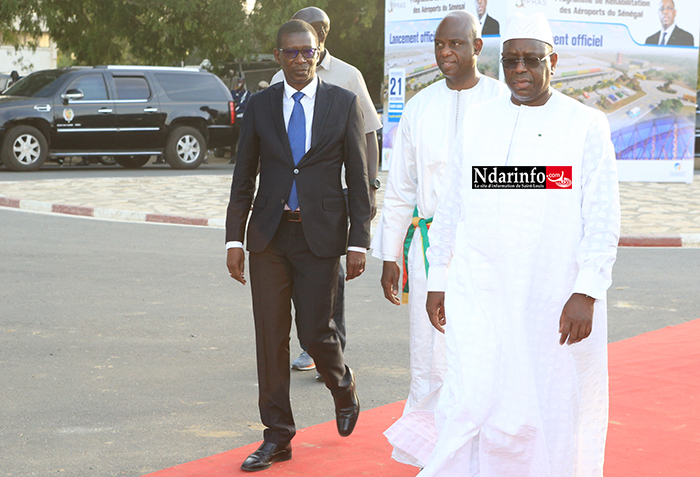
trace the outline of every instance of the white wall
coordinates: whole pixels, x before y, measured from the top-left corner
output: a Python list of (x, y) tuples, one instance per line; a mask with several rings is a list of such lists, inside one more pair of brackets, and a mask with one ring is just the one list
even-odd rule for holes
[(44, 34), (39, 42), (39, 45), (34, 52), (29, 48), (23, 47), (16, 51), (12, 45), (0, 45), (0, 73), (8, 73), (15, 70), (22, 76), (35, 71), (46, 69), (57, 68), (57, 49), (55, 43), (49, 40), (48, 35)]

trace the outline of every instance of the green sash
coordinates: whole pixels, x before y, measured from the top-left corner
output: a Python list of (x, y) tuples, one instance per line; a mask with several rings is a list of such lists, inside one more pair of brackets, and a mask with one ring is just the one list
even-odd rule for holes
[(429, 268), (429, 264), (426, 256), (426, 252), (429, 246), (428, 231), (433, 218), (425, 219), (418, 216), (417, 205), (414, 210), (412, 223), (408, 228), (404, 243), (403, 264), (403, 284), (402, 303), (408, 303), (409, 286), (408, 277), (408, 254), (416, 228), (420, 230), (426, 276), (427, 277)]

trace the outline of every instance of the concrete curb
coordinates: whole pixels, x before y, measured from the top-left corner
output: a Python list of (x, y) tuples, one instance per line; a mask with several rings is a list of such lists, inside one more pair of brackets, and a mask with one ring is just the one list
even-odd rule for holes
[[(0, 196), (0, 207), (15, 208), (36, 212), (64, 214), (108, 220), (144, 222), (225, 228), (225, 219), (218, 219), (191, 217), (130, 211), (114, 209), (56, 204), (31, 200), (24, 200)], [(619, 246), (624, 247), (700, 247), (700, 234), (685, 234), (663, 235), (648, 234), (650, 235), (625, 235), (620, 237)]]

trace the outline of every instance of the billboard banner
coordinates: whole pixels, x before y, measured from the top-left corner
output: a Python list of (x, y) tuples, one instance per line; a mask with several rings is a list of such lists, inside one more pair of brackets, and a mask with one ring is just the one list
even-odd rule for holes
[[(542, 11), (550, 21), (559, 60), (551, 85), (563, 93), (605, 113), (609, 120), (617, 157), (620, 181), (691, 182), (693, 176), (696, 93), (700, 20), (700, 2), (694, 0), (612, 0), (468, 0), (461, 9), (492, 17), (504, 29), (515, 12), (527, 15)], [(387, 0), (385, 52), (385, 73), (388, 79), (391, 69), (405, 69), (405, 100), (409, 99), (429, 81), (435, 81), (439, 75), (429, 39), (443, 15), (458, 6), (449, 2), (416, 0), (396, 2)], [(500, 36), (492, 33), (484, 36), (485, 50), (479, 60), (480, 70), (491, 76), (499, 76)], [(390, 163), (391, 133), (398, 120), (395, 114), (391, 123), (385, 114), (385, 146), (383, 168)], [(483, 21), (485, 33), (489, 22)]]

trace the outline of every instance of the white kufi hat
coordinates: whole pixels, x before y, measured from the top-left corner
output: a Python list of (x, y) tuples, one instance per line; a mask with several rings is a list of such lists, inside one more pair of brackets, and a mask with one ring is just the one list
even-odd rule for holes
[(553, 35), (548, 21), (546, 17), (543, 13), (539, 12), (532, 15), (527, 16), (517, 13), (513, 16), (508, 26), (503, 42), (516, 39), (532, 39), (541, 41), (554, 47)]

